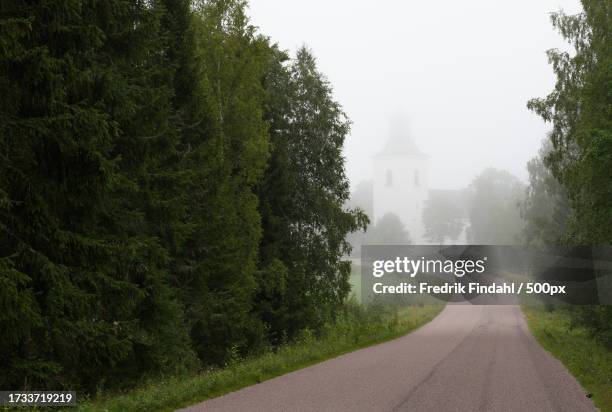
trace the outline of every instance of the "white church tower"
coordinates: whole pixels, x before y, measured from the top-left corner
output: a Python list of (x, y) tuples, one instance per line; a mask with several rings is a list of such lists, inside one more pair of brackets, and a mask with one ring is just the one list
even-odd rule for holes
[(410, 238), (414, 244), (423, 244), (428, 243), (423, 239), (424, 231), (422, 220), (423, 208), (429, 194), (428, 178), (429, 174), (429, 156), (420, 151), (410, 137), (405, 123), (399, 117), (392, 120), (390, 126), (390, 136), (383, 150), (373, 157), (374, 165), (373, 188), (373, 216), (375, 222), (387, 213), (393, 213), (399, 217), (409, 232)]

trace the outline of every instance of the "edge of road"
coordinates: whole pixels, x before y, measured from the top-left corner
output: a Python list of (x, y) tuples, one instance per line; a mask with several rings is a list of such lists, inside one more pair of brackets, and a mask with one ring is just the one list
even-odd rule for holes
[(208, 371), (192, 376), (178, 376), (156, 381), (124, 394), (94, 400), (81, 405), (79, 411), (118, 411), (132, 410), (155, 411), (170, 411), (200, 403), (296, 371), (337, 358), (344, 355), (401, 338), (420, 329), (434, 320), (444, 311), (446, 304), (431, 304), (420, 306), (413, 306), (397, 309), (394, 316), (387, 319), (385, 323), (373, 329), (372, 336), (361, 335), (357, 336), (344, 335), (341, 331), (336, 332), (332, 329), (331, 335), (320, 339), (310, 337), (293, 344), (282, 346), (274, 352), (268, 352), (260, 356), (246, 359), (230, 364), (223, 368)]

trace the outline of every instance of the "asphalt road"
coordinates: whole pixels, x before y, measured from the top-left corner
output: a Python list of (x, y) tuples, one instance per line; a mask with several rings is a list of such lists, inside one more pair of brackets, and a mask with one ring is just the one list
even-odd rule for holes
[(529, 332), (519, 306), (506, 306), (448, 305), (433, 321), (414, 332), (396, 340), (353, 352), (190, 407), (189, 411), (430, 411), (562, 411), (575, 412), (596, 410), (582, 388), (561, 363), (542, 349)]

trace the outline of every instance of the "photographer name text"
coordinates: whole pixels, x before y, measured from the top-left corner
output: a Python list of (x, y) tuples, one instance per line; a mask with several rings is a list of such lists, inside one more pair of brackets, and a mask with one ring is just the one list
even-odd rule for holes
[(473, 294), (513, 294), (520, 295), (521, 293), (528, 294), (544, 294), (553, 296), (566, 293), (565, 286), (555, 285), (548, 283), (531, 282), (511, 283), (499, 283), (483, 284), (476, 282), (471, 282), (467, 284), (457, 283), (448, 283), (440, 285), (436, 285), (423, 282), (418, 284), (402, 283), (395, 285), (387, 285), (379, 282), (373, 284), (373, 292), (376, 294), (432, 294), (436, 295)]

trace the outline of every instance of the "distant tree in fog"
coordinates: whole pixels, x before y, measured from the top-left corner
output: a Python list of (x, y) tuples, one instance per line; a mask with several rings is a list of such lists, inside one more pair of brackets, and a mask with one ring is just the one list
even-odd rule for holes
[[(370, 219), (373, 215), (373, 185), (371, 180), (360, 182), (352, 193), (346, 205), (347, 208), (352, 209), (361, 209)], [(351, 246), (351, 256), (358, 257), (360, 254), (362, 244), (366, 243), (367, 234), (366, 234), (365, 230), (358, 230), (347, 234), (347, 240)]]
[(469, 242), (475, 244), (518, 244), (523, 225), (518, 207), (524, 198), (525, 186), (518, 178), (506, 171), (487, 167), (481, 174), (477, 176), (469, 187), (470, 200), (469, 215), (471, 225)]
[(426, 201), (423, 213), (423, 222), (425, 229), (425, 238), (433, 243), (444, 244), (446, 239), (456, 240), (461, 233), (464, 224), (461, 220), (461, 211), (458, 206), (445, 197), (431, 197)]
[(551, 140), (545, 139), (537, 156), (530, 160), (527, 164), (529, 175), (529, 184), (526, 190), (526, 196), (520, 207), (521, 215), (525, 222), (522, 235), (523, 241), (527, 244), (553, 244), (559, 242), (565, 233), (566, 221), (570, 212), (569, 201), (565, 189), (546, 166), (544, 158), (551, 152), (552, 146)]
[(370, 180), (366, 181), (362, 181), (356, 186), (355, 190), (351, 193), (350, 198), (347, 205), (351, 208), (359, 208), (370, 218), (372, 217), (373, 205), (373, 182)]
[(371, 229), (367, 231), (366, 238), (367, 243), (399, 243), (408, 244), (412, 243), (409, 233), (405, 228), (405, 227), (398, 216), (392, 213), (387, 213), (381, 217)]

